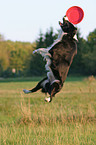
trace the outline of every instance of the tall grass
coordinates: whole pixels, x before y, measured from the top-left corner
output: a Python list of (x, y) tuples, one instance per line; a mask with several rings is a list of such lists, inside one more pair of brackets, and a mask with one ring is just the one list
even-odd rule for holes
[[(26, 95), (21, 92), (21, 91), (24, 87), (26, 88), (30, 88), (36, 84), (36, 82), (20, 82), (0, 83), (0, 85), (4, 85), (2, 87), (0, 98), (0, 141), (1, 145), (43, 145), (41, 144), (48, 145), (95, 145), (96, 143), (96, 81), (93, 76), (89, 78), (85, 78), (82, 80), (78, 79), (80, 80), (72, 81), (76, 79), (75, 78), (71, 81), (67, 81), (65, 84), (64, 88), (62, 89), (60, 93), (58, 93), (51, 103), (45, 103), (44, 100), (45, 95), (40, 92), (39, 92), (32, 94)], [(8, 84), (8, 88), (5, 89), (5, 85), (7, 86)]]

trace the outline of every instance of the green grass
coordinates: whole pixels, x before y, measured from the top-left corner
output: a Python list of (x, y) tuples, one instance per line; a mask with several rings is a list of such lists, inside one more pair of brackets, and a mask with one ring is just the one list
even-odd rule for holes
[(35, 93), (26, 95), (21, 91), (24, 89), (29, 89), (35, 86), (41, 78), (31, 78), (22, 79), (24, 78), (16, 79), (5, 79), (0, 81), (0, 145), (95, 145), (96, 143), (96, 79), (93, 77), (86, 78), (80, 77), (69, 77), (65, 83), (63, 88), (60, 93), (59, 93), (54, 97), (52, 102), (48, 103), (44, 102), (45, 95), (39, 91)]

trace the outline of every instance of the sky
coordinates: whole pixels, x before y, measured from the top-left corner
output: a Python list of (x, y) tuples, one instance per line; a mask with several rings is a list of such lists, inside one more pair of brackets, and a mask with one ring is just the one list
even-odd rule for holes
[(96, 0), (0, 0), (0, 34), (2, 34), (4, 36), (5, 40), (19, 41), (26, 42), (33, 42), (38, 38), (40, 31), (41, 30), (43, 34), (51, 27), (53, 27), (54, 32), (57, 32), (58, 29), (60, 29), (58, 22), (58, 21), (62, 21), (63, 16), (65, 15), (67, 10), (72, 6), (80, 6), (84, 11), (84, 18), (82, 22), (78, 24), (77, 25), (78, 28), (80, 28), (81, 36), (85, 39), (86, 39), (89, 33), (93, 31), (96, 27)]

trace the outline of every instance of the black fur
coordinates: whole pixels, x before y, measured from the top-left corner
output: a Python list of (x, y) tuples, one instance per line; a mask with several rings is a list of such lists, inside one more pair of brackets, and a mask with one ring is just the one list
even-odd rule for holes
[[(75, 33), (76, 35), (77, 29), (72, 23), (71, 23), (63, 18), (63, 23), (59, 22), (59, 24), (62, 30), (65, 34), (63, 34), (59, 42), (57, 39), (57, 43), (54, 44), (48, 51), (48, 52), (51, 56), (52, 57), (48, 56), (48, 57), (51, 61), (51, 64), (48, 65), (50, 69), (49, 71), (49, 75), (37, 84), (37, 86), (31, 90), (29, 91), (31, 92), (35, 92), (40, 89), (42, 89), (42, 92), (47, 93), (49, 93), (50, 97), (50, 102), (52, 101), (52, 97), (55, 96), (56, 93), (60, 91), (63, 85), (64, 81), (65, 81), (70, 67), (73, 60), (74, 56), (77, 52), (77, 44), (75, 39), (74, 38)], [(52, 78), (53, 80), (50, 79)], [(56, 79), (53, 79), (54, 78)]]

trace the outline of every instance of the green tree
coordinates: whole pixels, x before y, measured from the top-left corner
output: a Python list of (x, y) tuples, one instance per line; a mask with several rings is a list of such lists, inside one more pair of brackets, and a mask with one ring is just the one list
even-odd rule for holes
[(84, 74), (84, 66), (83, 62), (82, 58), (83, 60), (82, 56), (84, 49), (85, 51), (86, 45), (86, 40), (81, 37), (80, 29), (78, 29), (77, 36), (78, 41), (77, 42), (77, 55), (75, 55), (75, 56), (72, 63), (69, 73), (70, 74)]
[(36, 45), (35, 49), (46, 47), (44, 45), (44, 37), (42, 31), (40, 30), (39, 36), (37, 40), (36, 41)]
[(8, 50), (6, 46), (8, 44), (4, 41), (0, 41), (0, 76), (3, 75), (3, 72), (8, 69), (9, 65), (9, 61)]
[(91, 52), (95, 50), (93, 49), (96, 49), (95, 45), (96, 47), (96, 29), (92, 32), (90, 32), (87, 38), (87, 42), (90, 47)]
[[(46, 71), (45, 72), (45, 68), (44, 65), (45, 67), (45, 62), (42, 57), (41, 55), (37, 54), (34, 55), (33, 54), (30, 62), (30, 70), (31, 74), (36, 75), (44, 75)], [(57, 35), (54, 34), (53, 29), (51, 26), (49, 30), (46, 30), (48, 31), (44, 34), (43, 35), (41, 31), (40, 30), (39, 37), (36, 42), (36, 47), (34, 49), (42, 48), (46, 48), (49, 47), (53, 42), (55, 38), (56, 40)]]
[(29, 62), (31, 61), (31, 57), (33, 49), (33, 45), (30, 43), (16, 42), (15, 41), (13, 49), (11, 49), (10, 54), (10, 68), (12, 71), (13, 67), (16, 71), (16, 73), (20, 75), (21, 72), (21, 75), (23, 71), (23, 73), (28, 71), (25, 70), (29, 69)]
[(26, 75), (28, 71), (27, 71), (29, 68), (29, 64), (31, 60), (32, 52), (35, 46), (35, 43), (21, 42), (13, 42), (9, 40), (7, 41), (0, 41), (0, 77), (6, 77), (4, 76), (8, 77), (12, 76), (12, 69), (15, 69), (16, 70), (16, 74), (22, 74)]
[(46, 33), (45, 32), (45, 37), (44, 41), (45, 43), (45, 47), (48, 47), (53, 43), (54, 39), (53, 28), (51, 26), (49, 31), (48, 29)]
[[(45, 64), (41, 56), (42, 55), (37, 54), (33, 55), (35, 54), (31, 55), (30, 65), (29, 63), (30, 67), (29, 68), (29, 75), (43, 75), (44, 73), (44, 71), (42, 71), (44, 67), (44, 63)], [(36, 41), (36, 46), (33, 48), (36, 49), (45, 47), (44, 41), (44, 37), (41, 31), (41, 29), (39, 35), (39, 36), (37, 40)]]
[(86, 47), (82, 55), (83, 61), (85, 72), (87, 75), (96, 75), (96, 28), (93, 32), (89, 33), (88, 37), (87, 38), (87, 42)]

